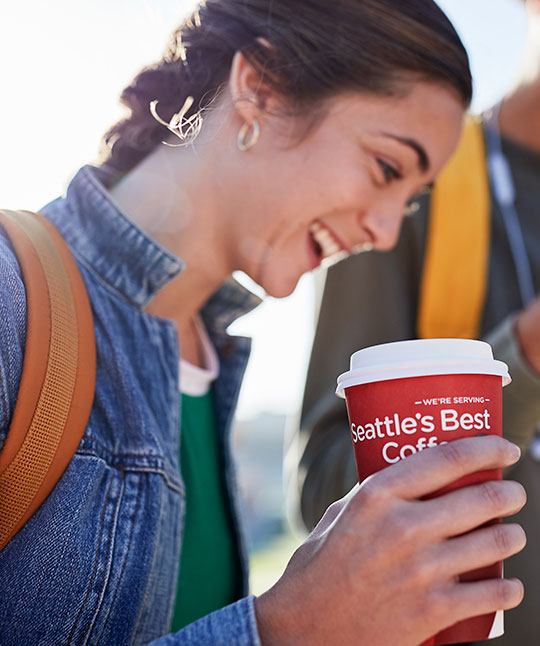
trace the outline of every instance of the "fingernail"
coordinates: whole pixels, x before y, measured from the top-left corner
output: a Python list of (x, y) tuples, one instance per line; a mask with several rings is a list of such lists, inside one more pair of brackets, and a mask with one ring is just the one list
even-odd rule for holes
[(516, 578), (512, 578), (510, 579), (506, 579), (512, 584), (515, 589), (516, 592), (519, 596), (522, 601), (524, 597), (524, 588), (523, 584), (521, 580)]
[(511, 442), (510, 452), (511, 456), (514, 461), (518, 461), (520, 459), (521, 455), (521, 451), (520, 447), (512, 443)]

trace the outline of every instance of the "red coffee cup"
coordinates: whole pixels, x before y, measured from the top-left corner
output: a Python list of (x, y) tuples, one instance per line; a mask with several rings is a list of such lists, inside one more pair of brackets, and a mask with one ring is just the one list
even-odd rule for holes
[[(415, 453), (458, 438), (489, 434), (502, 435), (502, 386), (511, 382), (506, 363), (494, 360), (491, 348), (486, 342), (464, 339), (425, 339), (383, 344), (362, 349), (351, 356), (349, 371), (339, 376), (336, 393), (346, 399), (347, 408), (358, 474), (360, 482), (373, 473)], [(475, 617), (459, 623), (439, 633), (423, 644), (428, 645), (454, 644), (498, 637), (504, 633), (503, 610), (496, 613)], [(501, 470), (490, 470), (473, 474), (454, 483), (444, 491), (488, 480), (501, 479)], [(471, 581), (502, 576), (502, 562), (492, 566), (461, 575), (459, 579)]]

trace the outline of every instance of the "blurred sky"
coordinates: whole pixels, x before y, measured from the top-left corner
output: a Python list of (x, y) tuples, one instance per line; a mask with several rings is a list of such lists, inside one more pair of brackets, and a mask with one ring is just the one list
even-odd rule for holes
[[(79, 166), (94, 159), (101, 134), (121, 115), (117, 99), (121, 90), (141, 67), (159, 57), (171, 29), (194, 3), (190, 0), (3, 0), (0, 12), (0, 201), (1, 207), (36, 209), (63, 192), (69, 179)], [(253, 353), (240, 399), (238, 416), (245, 419), (265, 410), (277, 413), (294, 413), (300, 402), (307, 358), (313, 332), (312, 276), (306, 276), (292, 296), (280, 301), (269, 299), (253, 313), (234, 324), (233, 332), (254, 336)], [(497, 100), (511, 83), (517, 71), (525, 35), (523, 11), (520, 0), (440, 0), (440, 4), (454, 22), (469, 51), (475, 82), (474, 110), (484, 109)]]

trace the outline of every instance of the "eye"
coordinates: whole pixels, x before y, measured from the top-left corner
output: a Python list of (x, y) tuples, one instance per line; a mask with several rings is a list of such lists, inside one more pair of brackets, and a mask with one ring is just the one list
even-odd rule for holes
[(402, 174), (393, 166), (381, 158), (377, 158), (377, 162), (379, 165), (382, 171), (385, 183), (388, 184), (395, 180), (402, 179)]

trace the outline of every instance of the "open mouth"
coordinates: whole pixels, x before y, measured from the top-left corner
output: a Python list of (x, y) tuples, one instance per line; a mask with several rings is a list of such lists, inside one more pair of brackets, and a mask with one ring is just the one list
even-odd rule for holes
[(348, 251), (345, 247), (329, 229), (318, 221), (314, 221), (309, 228), (309, 232), (313, 250), (319, 262), (318, 264), (322, 263), (326, 265), (335, 263), (348, 255)]

